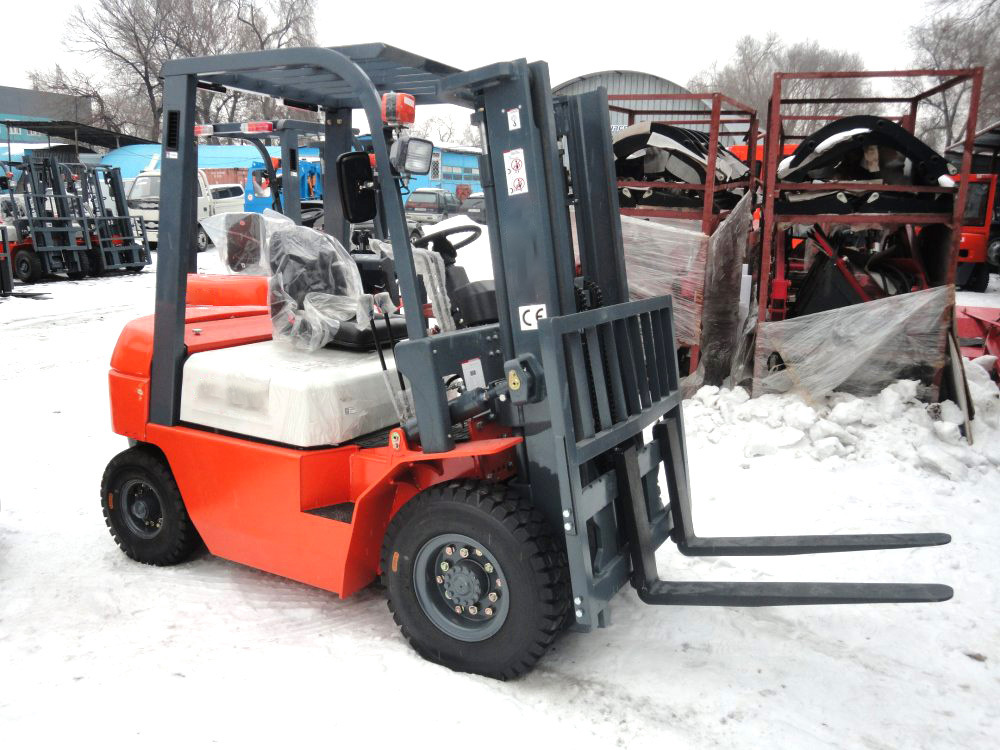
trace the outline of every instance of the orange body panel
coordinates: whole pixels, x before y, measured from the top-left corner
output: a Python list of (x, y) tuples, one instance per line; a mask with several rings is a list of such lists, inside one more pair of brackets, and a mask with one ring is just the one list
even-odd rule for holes
[[(402, 439), (399, 447), (360, 448), (354, 445), (315, 450), (298, 450), (186, 427), (166, 427), (150, 424), (146, 428), (147, 441), (164, 451), (193, 522), (211, 554), (347, 596), (361, 589), (377, 577), (382, 540), (392, 515), (418, 492), (431, 485), (465, 477), (483, 477), (507, 466), (521, 437), (468, 442), (445, 454), (427, 454), (410, 450)], [(355, 504), (350, 523), (332, 520), (305, 511), (340, 503)]]
[(187, 285), (187, 305), (234, 306), (267, 306), (268, 287), (267, 276), (209, 274), (189, 274)]
[[(378, 575), (382, 540), (391, 517), (417, 493), (433, 485), (461, 478), (504, 479), (513, 475), (514, 450), (523, 438), (508, 436), (500, 426), (470, 427), (473, 439), (444, 454), (428, 454), (409, 448), (403, 430), (395, 429), (387, 445), (368, 449), (353, 444), (306, 451), (186, 426), (167, 427), (148, 423), (150, 367), (153, 342), (153, 316), (130, 322), (119, 337), (109, 379), (114, 432), (158, 447), (165, 454), (192, 520), (209, 550), (215, 555), (347, 596), (364, 587)], [(257, 306), (188, 307), (185, 337), (188, 354), (271, 339), (271, 322), (266, 308)], [(307, 511), (342, 503), (354, 504), (351, 522), (340, 522)]]

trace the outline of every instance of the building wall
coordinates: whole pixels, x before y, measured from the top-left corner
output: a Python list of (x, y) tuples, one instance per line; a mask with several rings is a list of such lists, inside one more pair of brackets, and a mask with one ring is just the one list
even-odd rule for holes
[[(86, 98), (20, 88), (0, 86), (0, 120), (38, 120), (70, 120), (87, 124), (92, 123), (93, 117), (90, 99)], [(10, 143), (45, 143), (48, 139), (43, 135), (14, 130), (10, 135)], [(0, 125), (0, 140), (5, 144), (8, 138), (6, 126)]]

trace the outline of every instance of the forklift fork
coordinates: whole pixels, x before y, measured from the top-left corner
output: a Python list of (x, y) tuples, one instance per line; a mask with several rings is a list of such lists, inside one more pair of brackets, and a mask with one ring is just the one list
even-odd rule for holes
[[(822, 604), (936, 602), (949, 600), (954, 593), (949, 586), (937, 584), (788, 582), (715, 582), (665, 581), (658, 578), (652, 534), (636, 445), (618, 447), (615, 453), (617, 478), (623, 518), (630, 543), (632, 582), (641, 600), (649, 604), (719, 606), (766, 606)], [(654, 437), (662, 449), (673, 525), (672, 537), (681, 552), (688, 556), (766, 556), (908, 548), (943, 545), (950, 542), (950, 535), (942, 533), (819, 535), (740, 537), (698, 537), (694, 531), (691, 513), (685, 451), (681, 430), (680, 413), (677, 407), (654, 427)]]

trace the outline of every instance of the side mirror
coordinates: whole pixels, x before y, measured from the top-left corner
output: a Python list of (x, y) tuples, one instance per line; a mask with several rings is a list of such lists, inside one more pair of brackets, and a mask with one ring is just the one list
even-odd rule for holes
[(341, 154), (337, 159), (336, 168), (341, 200), (345, 216), (350, 223), (355, 224), (373, 220), (377, 212), (377, 207), (374, 174), (368, 153), (364, 151), (353, 151)]

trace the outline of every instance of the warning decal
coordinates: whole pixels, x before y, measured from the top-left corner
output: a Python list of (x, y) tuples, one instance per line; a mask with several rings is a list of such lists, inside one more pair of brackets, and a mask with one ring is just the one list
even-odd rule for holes
[(520, 107), (519, 107), (506, 110), (509, 131), (520, 130)]
[(523, 149), (514, 149), (509, 151), (505, 151), (503, 154), (508, 192), (510, 196), (521, 194), (527, 194), (529, 191), (525, 166)]

